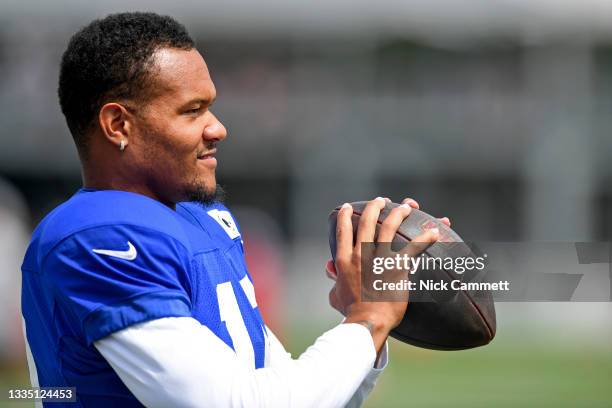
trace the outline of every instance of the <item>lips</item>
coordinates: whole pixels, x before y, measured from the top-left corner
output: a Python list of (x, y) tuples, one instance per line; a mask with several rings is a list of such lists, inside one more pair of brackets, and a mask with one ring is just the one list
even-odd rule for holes
[(217, 165), (217, 161), (215, 157), (216, 151), (216, 149), (212, 149), (198, 154), (197, 158), (199, 163), (203, 164), (205, 166), (210, 169), (214, 169)]
[(213, 149), (206, 152), (199, 153), (197, 157), (200, 160), (204, 160), (208, 159), (215, 158), (216, 150), (217, 149)]

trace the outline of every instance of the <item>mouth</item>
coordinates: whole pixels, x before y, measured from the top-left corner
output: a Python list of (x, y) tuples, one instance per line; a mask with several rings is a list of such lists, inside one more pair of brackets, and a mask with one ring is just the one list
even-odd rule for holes
[(216, 167), (217, 161), (215, 156), (217, 151), (214, 147), (213, 149), (199, 153), (198, 152), (197, 158), (199, 162), (201, 162), (209, 167)]

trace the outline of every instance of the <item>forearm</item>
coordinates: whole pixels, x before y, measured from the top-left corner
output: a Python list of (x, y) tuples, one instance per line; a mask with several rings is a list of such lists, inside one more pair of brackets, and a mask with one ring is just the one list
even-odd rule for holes
[[(355, 408), (360, 407), (370, 394), (376, 383), (380, 375), (386, 367), (388, 360), (388, 343), (385, 343), (378, 355), (376, 362), (373, 367), (360, 384), (344, 408)], [(275, 336), (273, 332), (268, 329), (269, 339), (269, 362), (271, 367), (275, 367), (288, 361), (291, 361), (291, 355), (285, 349), (281, 342)]]
[[(296, 360), (286, 359), (271, 367), (256, 370), (241, 363), (233, 351), (204, 326), (189, 318), (169, 318), (151, 322), (121, 331), (95, 343), (96, 347), (107, 360), (134, 395), (146, 406), (219, 406), (236, 407), (241, 406), (332, 407), (345, 405), (371, 369), (375, 359), (375, 352), (370, 335), (362, 325), (343, 324), (325, 333)], [(173, 327), (167, 327), (169, 322)]]

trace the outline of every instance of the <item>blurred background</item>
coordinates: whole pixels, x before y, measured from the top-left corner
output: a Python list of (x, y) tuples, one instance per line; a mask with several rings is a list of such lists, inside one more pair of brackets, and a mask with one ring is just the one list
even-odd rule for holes
[[(327, 215), (334, 205), (386, 195), (397, 202), (406, 196), (416, 198), (427, 212), (452, 218), (454, 228), (468, 241), (609, 241), (612, 237), (612, 5), (608, 0), (510, 0), (491, 2), (482, 0), (282, 1), (122, 1), (88, 2), (65, 0), (46, 2), (3, 0), (0, 4), (0, 295), (0, 389), (28, 385), (19, 308), (20, 263), (31, 232), (43, 216), (78, 189), (81, 182), (77, 155), (58, 105), (56, 92), (59, 60), (71, 34), (91, 20), (112, 12), (142, 10), (172, 15), (187, 26), (209, 65), (219, 96), (213, 109), (229, 130), (229, 138), (219, 146), (219, 179), (229, 193), (227, 202), (242, 226), (249, 263), (264, 316), (295, 356), (341, 319), (326, 303), (330, 284), (323, 273), (327, 257)], [(612, 406), (612, 303), (498, 303), (498, 336), (490, 346), (463, 352), (434, 352), (392, 342), (391, 362), (367, 404), (371, 407), (434, 406)]]

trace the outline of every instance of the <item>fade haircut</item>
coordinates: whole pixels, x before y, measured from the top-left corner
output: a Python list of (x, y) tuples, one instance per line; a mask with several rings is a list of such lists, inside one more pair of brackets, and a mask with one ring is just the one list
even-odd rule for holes
[(79, 152), (84, 158), (89, 143), (88, 135), (102, 106), (111, 101), (130, 101), (138, 104), (144, 102), (150, 95), (150, 87), (152, 76), (152, 57), (156, 50), (163, 47), (190, 50), (195, 46), (185, 27), (169, 16), (161, 16), (154, 13), (130, 12), (114, 14), (93, 21), (73, 35), (61, 59), (58, 93), (60, 105)]

